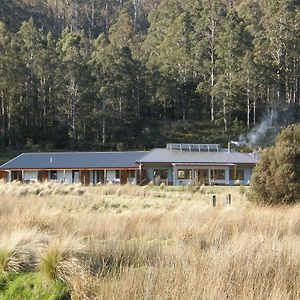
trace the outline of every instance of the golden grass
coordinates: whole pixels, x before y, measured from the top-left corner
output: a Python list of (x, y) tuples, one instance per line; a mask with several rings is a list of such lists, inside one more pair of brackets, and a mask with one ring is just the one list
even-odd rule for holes
[[(66, 276), (72, 287), (73, 299), (236, 299), (300, 299), (300, 206), (260, 207), (248, 202), (244, 194), (247, 188), (230, 188), (206, 187), (195, 192), (181, 188), (99, 186), (100, 187), (75, 187), (84, 190), (84, 195), (79, 196), (75, 193), (65, 195), (53, 194), (41, 197), (35, 194), (29, 194), (21, 196), (7, 192), (0, 194), (0, 230), (3, 240), (5, 236), (8, 244), (14, 245), (9, 236), (21, 230), (38, 232), (41, 236), (47, 236), (49, 240), (45, 248), (40, 248), (36, 257), (45, 257), (50, 254), (72, 262), (72, 274), (61, 272), (63, 280)], [(233, 201), (231, 207), (226, 207), (224, 203), (228, 190), (232, 193)], [(218, 201), (216, 209), (211, 206), (211, 192), (216, 193)], [(57, 259), (55, 265), (64, 260)], [(0, 252), (4, 246), (0, 242)], [(1, 185), (0, 191), (7, 188)]]
[(0, 239), (0, 271), (5, 272), (15, 273), (28, 272), (33, 271), (36, 267), (38, 263), (40, 253), (45, 246), (47, 242), (47, 238), (40, 233), (35, 230), (29, 230), (18, 230), (10, 232), (2, 232)]

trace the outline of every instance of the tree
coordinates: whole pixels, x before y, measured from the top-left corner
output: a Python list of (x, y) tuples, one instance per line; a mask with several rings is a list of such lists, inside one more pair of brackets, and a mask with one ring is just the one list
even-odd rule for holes
[(210, 118), (213, 123), (215, 120), (215, 99), (214, 90), (216, 82), (216, 58), (217, 60), (216, 52), (218, 40), (226, 14), (226, 8), (223, 2), (219, 0), (214, 0), (212, 1), (205, 1), (203, 4), (203, 9), (199, 13), (199, 18), (194, 31), (194, 48), (197, 64), (199, 68), (198, 72), (202, 75), (199, 79), (197, 90), (200, 94), (207, 93), (210, 98)]
[(90, 64), (92, 69), (92, 74), (95, 81), (94, 85), (96, 97), (95, 110), (99, 112), (99, 116), (102, 120), (102, 144), (106, 142), (108, 128), (111, 133), (118, 128), (122, 128), (132, 122), (132, 119), (140, 118), (141, 105), (140, 100), (140, 93), (139, 89), (141, 84), (141, 76), (140, 65), (137, 61), (133, 59), (130, 48), (125, 46), (120, 49), (109, 42), (104, 35), (100, 35), (96, 42), (94, 51), (91, 56)]
[(250, 198), (253, 201), (260, 203), (273, 205), (280, 204), (291, 204), (300, 201), (300, 125), (296, 124), (283, 129), (276, 139), (275, 146), (265, 150), (262, 155), (259, 163), (256, 167), (252, 177), (251, 185)]
[(126, 10), (122, 10), (119, 15), (117, 20), (115, 24), (110, 28), (109, 35), (110, 42), (116, 47), (121, 48), (127, 46), (129, 46), (134, 34), (134, 24), (132, 19), (128, 12)]
[[(256, 34), (253, 42), (254, 46), (254, 54), (256, 62), (264, 69), (264, 75), (266, 78), (267, 86), (271, 112), (270, 119), (275, 125), (279, 117), (280, 107), (287, 103), (296, 102), (295, 97), (295, 91), (299, 88), (295, 88), (295, 84), (293, 76), (287, 74), (295, 72), (296, 65), (298, 65), (299, 51), (297, 44), (299, 40), (299, 30), (294, 30), (299, 27), (299, 18), (297, 18), (297, 11), (299, 8), (295, 2), (290, 0), (287, 1), (277, 0), (272, 2), (266, 1), (261, 1), (261, 7), (263, 14), (261, 21), (261, 28)], [(291, 78), (291, 81), (286, 78)]]
[[(63, 33), (63, 35), (58, 44), (58, 49), (61, 66), (59, 70), (59, 81), (62, 100), (64, 104), (62, 107), (64, 109), (64, 113), (67, 117), (67, 122), (69, 126), (70, 130), (69, 134), (73, 143), (79, 139), (85, 140), (86, 126), (85, 118), (88, 112), (88, 104), (83, 102), (89, 90), (89, 74), (87, 64), (89, 57), (89, 44), (83, 31), (79, 32), (70, 32), (67, 28)], [(78, 127), (81, 122), (82, 126)], [(67, 102), (63, 100), (67, 98)]]
[(300, 60), (299, 27), (300, 13), (299, 6), (295, 0), (185, 0), (7, 0), (0, 3), (0, 34), (0, 145), (6, 149), (28, 147), (38, 149), (75, 147), (80, 150), (86, 147), (115, 148), (118, 143), (128, 144), (133, 150), (136, 146), (164, 144), (166, 140), (180, 142), (211, 141), (221, 142), (238, 137), (241, 130), (249, 130), (267, 114), (280, 124), (299, 119), (300, 97)]
[(213, 92), (221, 107), (219, 110), (221, 117), (222, 115), (224, 129), (225, 133), (228, 130), (230, 117), (236, 108), (237, 106), (237, 99), (239, 94), (238, 83), (241, 68), (240, 67), (242, 60), (244, 50), (243, 39), (243, 28), (241, 22), (236, 13), (232, 8), (229, 8), (226, 15), (226, 18), (223, 24), (223, 29), (220, 34), (216, 50), (217, 57), (216, 68), (217, 70), (216, 83), (212, 92)]
[(8, 134), (8, 126), (10, 121), (9, 119), (9, 99), (8, 99), (9, 81), (10, 81), (8, 76), (9, 72), (9, 49), (8, 45), (10, 41), (10, 38), (7, 31), (6, 27), (4, 23), (0, 22), (0, 146), (5, 146), (5, 140)]

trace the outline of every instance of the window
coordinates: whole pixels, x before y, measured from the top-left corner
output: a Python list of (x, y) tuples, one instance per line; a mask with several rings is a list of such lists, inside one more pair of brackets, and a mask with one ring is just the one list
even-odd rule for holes
[(129, 173), (129, 178), (135, 178), (135, 170), (130, 170)]
[(72, 173), (72, 183), (78, 183), (82, 182), (80, 180), (80, 174), (79, 170), (73, 170)]
[(244, 170), (236, 170), (232, 169), (231, 171), (230, 169), (230, 180), (244, 180)]
[(225, 169), (214, 169), (216, 170), (211, 170), (211, 179), (214, 180), (225, 180)]
[(177, 173), (177, 178), (180, 179), (192, 179), (192, 170), (190, 169), (183, 169), (185, 170), (181, 169), (183, 170), (178, 170)]
[(57, 170), (53, 170), (51, 171), (50, 172), (50, 180), (57, 180)]
[(11, 180), (14, 181), (22, 181), (22, 171), (12, 171), (11, 174)]
[(163, 180), (169, 179), (168, 178), (168, 169), (157, 169), (153, 171), (154, 178), (159, 178)]
[(97, 170), (96, 173), (96, 183), (104, 183), (105, 181), (105, 175), (104, 170)]
[(202, 169), (198, 170), (198, 181), (201, 182), (207, 182), (208, 180), (208, 170), (206, 169)]
[(115, 173), (115, 177), (116, 179), (120, 179), (120, 170), (116, 170)]

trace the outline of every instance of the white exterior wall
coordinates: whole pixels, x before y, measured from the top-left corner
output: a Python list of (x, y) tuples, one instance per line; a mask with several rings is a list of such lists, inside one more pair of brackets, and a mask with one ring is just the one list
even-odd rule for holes
[(65, 180), (65, 175), (63, 170), (58, 170), (57, 173), (57, 181), (62, 182), (66, 181)]
[(72, 184), (72, 171), (70, 170), (66, 170), (65, 175), (65, 183), (70, 184)]
[(93, 171), (90, 171), (90, 183), (95, 184), (93, 177)]
[(32, 180), (37, 181), (38, 179), (38, 171), (24, 171), (24, 175), (23, 180)]
[[(244, 180), (238, 180), (242, 183), (241, 184), (245, 185), (249, 185), (250, 183), (251, 178), (252, 174), (253, 168), (249, 167), (237, 167), (238, 170), (244, 170)], [(231, 185), (235, 184), (235, 180), (231, 180), (230, 183)]]

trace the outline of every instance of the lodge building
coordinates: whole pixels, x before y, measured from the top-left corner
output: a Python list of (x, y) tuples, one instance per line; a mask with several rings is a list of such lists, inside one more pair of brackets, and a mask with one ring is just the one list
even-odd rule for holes
[(222, 185), (233, 184), (238, 180), (242, 184), (249, 184), (253, 168), (258, 163), (258, 157), (252, 154), (233, 151), (225, 148), (221, 148), (219, 144), (169, 144), (164, 148), (157, 148), (150, 151), (115, 152), (59, 152), (37, 153), (23, 153), (4, 164), (0, 168), (0, 178), (6, 182), (17, 181), (28, 182), (41, 181), (56, 181), (70, 184), (79, 183), (86, 185), (111, 183), (120, 184), (129, 183), (139, 185), (144, 185), (152, 181), (158, 185), (163, 182), (167, 185), (185, 185), (193, 183), (218, 184)]

